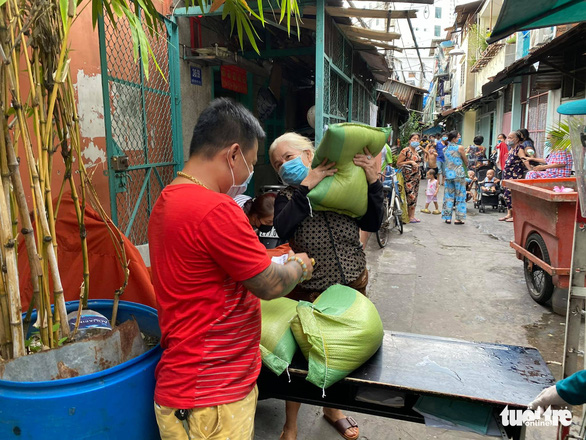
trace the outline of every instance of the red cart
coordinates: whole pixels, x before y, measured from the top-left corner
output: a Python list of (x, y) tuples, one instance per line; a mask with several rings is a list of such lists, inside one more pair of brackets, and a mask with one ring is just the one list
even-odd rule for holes
[(511, 190), (514, 210), (514, 240), (510, 244), (516, 251), (517, 257), (524, 262), (524, 274), (529, 293), (536, 302), (543, 304), (551, 298), (555, 287), (568, 290), (572, 256), (573, 236), (576, 214), (577, 192), (567, 193), (553, 192), (554, 186), (576, 188), (575, 178), (558, 178), (556, 179), (514, 180), (505, 181), (504, 185)]

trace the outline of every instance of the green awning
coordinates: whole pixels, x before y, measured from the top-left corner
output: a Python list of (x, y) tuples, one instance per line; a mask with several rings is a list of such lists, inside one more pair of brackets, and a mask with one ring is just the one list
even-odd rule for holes
[(586, 0), (504, 0), (502, 8), (494, 28), (488, 42), (490, 44), (508, 36), (516, 32), (532, 29), (586, 21)]

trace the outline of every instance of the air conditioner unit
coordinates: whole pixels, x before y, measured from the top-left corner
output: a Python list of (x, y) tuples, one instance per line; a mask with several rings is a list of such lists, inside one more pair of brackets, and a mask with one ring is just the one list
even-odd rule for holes
[(445, 81), (443, 86), (444, 88), (444, 92), (450, 92), (451, 90), (451, 83), (448, 79), (448, 81)]
[(444, 102), (444, 106), (449, 105), (451, 106), (451, 94), (445, 94), (443, 97)]
[(548, 27), (532, 30), (531, 33), (530, 47), (540, 46), (551, 41), (554, 37), (554, 27)]

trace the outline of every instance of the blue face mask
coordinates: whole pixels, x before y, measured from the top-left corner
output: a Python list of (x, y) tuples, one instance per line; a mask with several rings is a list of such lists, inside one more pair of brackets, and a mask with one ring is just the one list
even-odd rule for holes
[(446, 141), (447, 140), (447, 136), (445, 136), (441, 138), (443, 139), (441, 140)]
[(246, 191), (247, 187), (251, 180), (254, 173), (254, 168), (251, 172), (242, 152), (242, 150), (240, 150), (242, 156), (245, 164), (249, 173), (248, 177), (242, 184), (236, 185), (235, 182), (234, 174), (231, 167), (230, 170), (232, 175), (233, 183), (229, 190), (227, 191), (227, 195), (233, 198), (244, 193)]
[(546, 140), (545, 143), (545, 147), (547, 148), (551, 148), (552, 145), (550, 141), (548, 140)]
[(416, 141), (413, 141), (409, 144), (413, 147), (416, 147), (420, 145), (420, 142)]
[(462, 137), (458, 138), (457, 145), (461, 145), (462, 143), (462, 138), (460, 138)]
[(278, 173), (283, 182), (289, 185), (300, 185), (303, 180), (307, 177), (309, 171), (308, 167), (304, 164), (300, 155), (294, 159), (286, 162), (280, 168)]

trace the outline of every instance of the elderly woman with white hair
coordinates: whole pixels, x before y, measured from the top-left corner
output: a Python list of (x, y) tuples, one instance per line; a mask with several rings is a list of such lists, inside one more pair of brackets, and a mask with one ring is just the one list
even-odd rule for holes
[[(314, 154), (313, 144), (309, 139), (295, 133), (286, 133), (275, 140), (269, 148), (269, 156), (271, 164), (287, 187), (279, 193), (275, 201), (273, 224), (279, 236), (288, 240), (293, 252), (305, 252), (317, 262), (311, 279), (299, 284), (287, 297), (312, 302), (331, 285), (340, 284), (351, 287), (365, 294), (368, 278), (365, 255), (360, 239), (360, 230), (375, 232), (380, 228), (383, 214), (383, 188), (378, 176), (378, 169), (374, 158), (365, 148), (365, 154), (357, 154), (353, 160), (355, 165), (364, 169), (368, 183), (368, 206), (366, 214), (360, 219), (329, 211), (313, 211), (307, 194), (325, 178), (336, 173), (335, 163), (327, 163), (327, 159), (314, 168), (310, 168)], [(344, 416), (340, 410), (324, 407), (324, 418), (335, 427), (342, 437), (352, 440), (359, 438), (358, 426), (353, 418)], [(297, 415), (301, 404), (287, 401), (286, 420), (280, 440), (295, 440), (297, 433)]]

